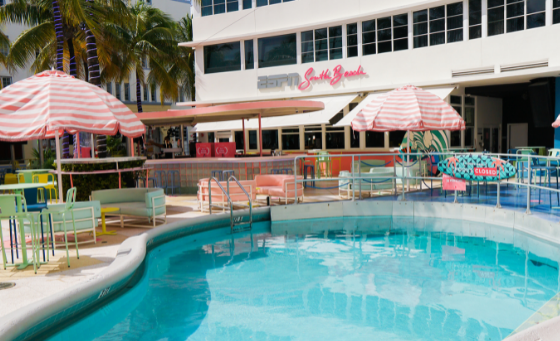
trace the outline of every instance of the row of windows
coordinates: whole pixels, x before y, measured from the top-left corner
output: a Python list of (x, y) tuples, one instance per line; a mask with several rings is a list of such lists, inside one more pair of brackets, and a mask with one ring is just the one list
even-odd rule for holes
[[(207, 16), (225, 13), (228, 12), (234, 12), (239, 10), (239, 0), (202, 0), (201, 5), (201, 16)], [(290, 2), (295, 0), (256, 0), (256, 7), (261, 7), (269, 5), (278, 4), (284, 2)], [(253, 0), (242, 0), (242, 10), (251, 9)]]
[[(364, 56), (408, 49), (408, 35), (409, 27), (412, 23), (413, 48), (418, 48), (456, 42), (464, 41), (463, 27), (464, 17), (464, 8), (463, 1), (413, 12), (411, 24), (407, 13), (361, 22), (361, 51)], [(301, 62), (306, 63), (342, 59), (344, 48), (348, 59), (359, 55), (358, 23), (346, 24), (346, 46), (343, 46), (343, 25), (301, 32)], [(545, 22), (545, 0), (488, 0), (488, 36), (496, 35), (544, 26)], [(296, 33), (258, 39), (258, 68), (297, 64)], [(205, 73), (212, 73), (241, 70), (241, 41), (208, 46), (204, 46)], [(469, 39), (477, 39), (482, 37), (482, 0), (468, 0), (468, 19)], [(244, 57), (245, 69), (255, 69), (253, 40), (244, 41), (245, 56)], [(560, 24), (560, 0), (553, 0), (553, 24)]]
[[(124, 95), (122, 90), (121, 83), (115, 83), (113, 87), (113, 82), (106, 84), (106, 91), (114, 96), (118, 99), (124, 101), (131, 101), (130, 83), (124, 83)], [(150, 97), (152, 102), (157, 102), (157, 94), (155, 85), (149, 86), (148, 90), (148, 85), (144, 84), (142, 88), (143, 98), (142, 96), (143, 101), (148, 102), (150, 101)], [(113, 93), (113, 88), (115, 89)]]

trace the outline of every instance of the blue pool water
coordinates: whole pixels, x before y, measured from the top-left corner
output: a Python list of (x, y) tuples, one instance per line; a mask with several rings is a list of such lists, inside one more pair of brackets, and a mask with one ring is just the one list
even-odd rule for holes
[(144, 275), (136, 285), (121, 296), (50, 338), (54, 340), (392, 340), (502, 340), (529, 318), (558, 292), (559, 284), (558, 263), (517, 245), (542, 245), (528, 237), (505, 229), (492, 234), (501, 236), (510, 242), (496, 242), (489, 238), (467, 237), (444, 231), (458, 222), (434, 221), (423, 225), (421, 230), (412, 228), (385, 230), (381, 229), (342, 231), (325, 224), (317, 224), (314, 230), (305, 234), (288, 233), (262, 226), (251, 234), (207, 238), (195, 242), (182, 239), (157, 247), (147, 255)]

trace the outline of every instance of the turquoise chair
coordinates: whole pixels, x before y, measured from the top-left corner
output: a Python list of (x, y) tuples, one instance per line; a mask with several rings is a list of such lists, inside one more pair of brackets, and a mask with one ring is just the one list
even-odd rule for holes
[[(74, 209), (76, 193), (76, 187), (68, 189), (66, 197), (65, 205), (58, 206), (53, 206), (49, 208), (41, 210), (41, 215), (43, 215), (43, 221), (47, 220), (49, 215), (58, 214), (62, 216), (63, 225), (68, 267), (70, 267), (70, 261), (68, 245), (68, 236), (66, 222), (66, 214), (71, 213), (74, 235), (75, 245), (77, 257), (79, 259), (78, 243), (77, 236), (76, 226), (74, 214)], [(47, 244), (48, 246), (49, 241), (48, 239)], [(48, 254), (48, 248), (47, 251)]]
[[(35, 215), (27, 211), (27, 204), (25, 200), (25, 197), (19, 194), (10, 194), (8, 195), (0, 195), (0, 220), (5, 219), (17, 219), (19, 223), (24, 225), (24, 230), (31, 235), (31, 241), (32, 261), (34, 268), (34, 272), (37, 273), (37, 269), (40, 264), (39, 261), (39, 253), (40, 247), (39, 238), (35, 222)], [(7, 260), (2, 232), (1, 223), (0, 221), (0, 234), (2, 258), (4, 269), (7, 267)], [(21, 200), (22, 208), (22, 212), (18, 212), (16, 203), (17, 199)], [(28, 220), (29, 224), (28, 228), (25, 224), (24, 219)], [(22, 243), (26, 243), (25, 236), (23, 236)], [(19, 264), (15, 264), (16, 267)]]

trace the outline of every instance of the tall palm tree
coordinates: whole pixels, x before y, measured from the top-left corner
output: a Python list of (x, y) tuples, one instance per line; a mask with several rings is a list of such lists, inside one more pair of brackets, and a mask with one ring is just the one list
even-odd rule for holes
[(169, 75), (167, 67), (170, 59), (169, 55), (176, 43), (174, 39), (173, 22), (170, 17), (160, 10), (139, 2), (129, 8), (129, 21), (123, 24), (113, 23), (108, 23), (104, 30), (106, 40), (111, 42), (120, 51), (118, 61), (120, 72), (118, 80), (128, 79), (133, 72), (136, 79), (136, 99), (138, 112), (142, 112), (141, 86), (146, 78), (144, 70), (145, 61), (149, 62), (150, 71), (147, 76), (148, 82), (158, 84), (166, 96), (177, 98), (177, 85), (173, 78)]
[[(195, 85), (194, 62), (194, 57), (193, 48), (175, 45), (175, 51), (171, 54), (172, 58), (171, 65), (169, 69), (169, 73), (178, 84), (180, 84), (180, 89), (183, 93), (187, 93), (190, 100), (194, 100), (195, 96)], [(175, 40), (178, 42), (185, 42), (192, 41), (193, 34), (192, 29), (192, 16), (187, 16), (178, 21), (175, 26)]]

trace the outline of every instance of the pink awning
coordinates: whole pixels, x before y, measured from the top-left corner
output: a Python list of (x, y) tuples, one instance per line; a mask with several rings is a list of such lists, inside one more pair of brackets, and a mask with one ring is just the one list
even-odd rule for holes
[(87, 132), (106, 135), (114, 135), (119, 131), (127, 137), (138, 137), (145, 133), (145, 127), (131, 110), (127, 108), (124, 104), (104, 90), (91, 84), (59, 71), (45, 71), (27, 79), (18, 82), (0, 91), (0, 140), (7, 141), (20, 141), (55, 137), (55, 129), (61, 137), (64, 130), (72, 134), (79, 132)]
[(408, 85), (376, 97), (372, 102), (366, 105), (356, 116), (351, 123), (353, 130), (358, 131), (376, 131), (380, 132), (395, 131), (417, 131), (440, 130), (465, 130), (465, 123), (463, 119), (451, 106), (436, 95), (430, 92), (421, 89), (414, 86)]

